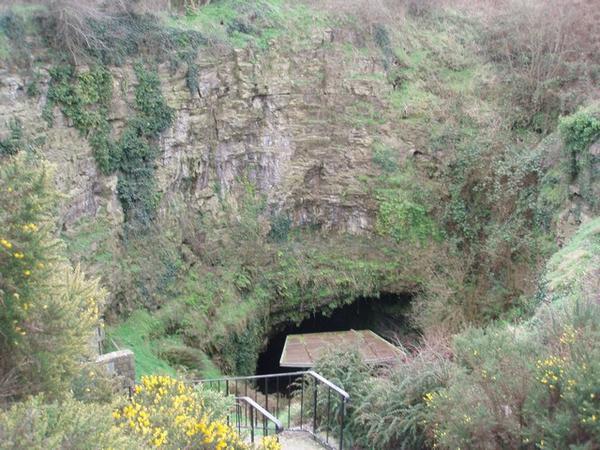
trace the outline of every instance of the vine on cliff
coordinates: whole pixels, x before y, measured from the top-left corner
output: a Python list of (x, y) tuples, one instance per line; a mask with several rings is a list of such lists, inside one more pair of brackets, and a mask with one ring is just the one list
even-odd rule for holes
[(135, 88), (135, 107), (136, 113), (128, 122), (119, 140), (115, 141), (111, 136), (112, 128), (108, 119), (110, 105), (112, 98), (112, 76), (104, 66), (97, 66), (87, 71), (77, 72), (74, 66), (66, 65), (56, 66), (50, 70), (51, 80), (43, 115), (49, 124), (53, 123), (53, 108), (58, 105), (60, 110), (87, 139), (93, 151), (98, 168), (106, 175), (118, 172), (118, 194), (127, 219), (147, 223), (151, 220), (159, 199), (155, 189), (154, 162), (159, 150), (154, 141), (162, 131), (169, 127), (172, 121), (172, 111), (165, 102), (160, 89), (160, 81), (157, 74), (148, 70), (139, 62), (134, 68), (138, 83)]
[(47, 101), (42, 114), (50, 126), (54, 121), (53, 108), (58, 105), (61, 111), (83, 135), (87, 137), (94, 154), (98, 166), (102, 173), (107, 174), (114, 172), (119, 158), (119, 150), (110, 136), (111, 132), (111, 127), (108, 121), (108, 113), (112, 96), (112, 78), (110, 73), (105, 67), (97, 66), (89, 70), (77, 73), (75, 67), (70, 65), (60, 65), (50, 69), (51, 80), (48, 91)]
[(121, 156), (119, 165), (120, 173), (117, 190), (127, 220), (132, 220), (146, 225), (151, 220), (159, 200), (155, 185), (155, 159), (160, 151), (154, 142), (160, 133), (171, 125), (173, 114), (172, 110), (165, 102), (160, 89), (160, 81), (157, 74), (149, 71), (139, 62), (134, 68), (138, 83), (135, 89), (135, 106), (137, 113), (129, 122), (119, 141)]

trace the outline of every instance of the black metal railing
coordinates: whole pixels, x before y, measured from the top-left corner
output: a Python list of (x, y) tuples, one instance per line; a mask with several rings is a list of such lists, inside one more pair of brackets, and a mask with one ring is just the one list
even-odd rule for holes
[[(344, 432), (346, 405), (350, 398), (348, 393), (313, 370), (275, 374), (238, 377), (229, 377), (192, 381), (196, 384), (201, 384), (205, 387), (217, 390), (226, 395), (234, 395), (239, 398), (249, 399), (281, 423), (282, 427), (287, 430), (308, 432), (318, 441), (329, 448), (343, 450), (344, 446)], [(238, 417), (240, 410), (236, 408), (235, 426), (239, 426)], [(254, 407), (254, 421), (259, 413)], [(274, 421), (265, 419), (262, 415), (267, 424)], [(245, 399), (246, 405), (251, 404)], [(253, 432), (260, 428), (254, 427)], [(247, 415), (242, 418), (247, 421)]]
[[(250, 442), (254, 443), (256, 434), (264, 436), (275, 435), (284, 430), (282, 424), (278, 419), (249, 397), (236, 397), (236, 406), (233, 426), (237, 429), (240, 436), (243, 432), (249, 432), (250, 438)], [(227, 420), (231, 420), (230, 416)]]

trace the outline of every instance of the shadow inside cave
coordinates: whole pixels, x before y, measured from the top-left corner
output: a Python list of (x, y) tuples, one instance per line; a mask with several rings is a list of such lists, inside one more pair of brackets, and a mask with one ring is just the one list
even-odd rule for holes
[(281, 368), (279, 364), (286, 338), (290, 334), (299, 334), (338, 331), (369, 329), (393, 343), (398, 338), (411, 332), (407, 316), (412, 298), (411, 294), (403, 294), (381, 293), (379, 297), (359, 297), (353, 302), (337, 308), (327, 315), (323, 313), (313, 314), (298, 324), (291, 322), (283, 323), (276, 328), (269, 337), (267, 345), (259, 355), (255, 375), (260, 375), (292, 372), (300, 369)]

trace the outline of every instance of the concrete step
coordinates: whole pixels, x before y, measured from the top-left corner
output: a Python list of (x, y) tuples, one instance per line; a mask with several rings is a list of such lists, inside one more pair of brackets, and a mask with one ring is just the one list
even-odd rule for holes
[(309, 432), (303, 431), (291, 431), (287, 430), (279, 434), (279, 441), (282, 447), (282, 450), (322, 450), (327, 448), (315, 441)]

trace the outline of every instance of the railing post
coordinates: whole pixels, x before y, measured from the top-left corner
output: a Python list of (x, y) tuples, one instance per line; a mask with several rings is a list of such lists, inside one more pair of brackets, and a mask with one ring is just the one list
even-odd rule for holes
[(288, 376), (288, 384), (286, 388), (286, 396), (288, 400), (288, 409), (287, 407), (288, 412), (287, 413), (288, 419), (287, 424), (288, 422), (288, 428), (290, 428), (291, 419), (290, 415), (291, 411), (291, 391), (290, 386), (292, 382), (291, 380), (291, 376)]
[(305, 376), (303, 373), (302, 377), (301, 388), (301, 392), (300, 413), (300, 429), (303, 430), (303, 423), (304, 403), (304, 390), (305, 380)]
[(326, 431), (326, 440), (327, 444), (329, 442), (328, 440), (330, 428), (330, 410), (331, 404), (330, 406), (331, 394), (331, 388), (328, 388), (327, 405), (327, 412)]
[[(226, 397), (229, 396), (229, 380), (226, 380), (226, 393), (225, 395)], [(230, 416), (228, 413), (227, 417), (226, 422), (227, 420), (227, 425), (230, 426)]]
[(342, 397), (341, 398), (341, 409), (340, 414), (341, 412), (340, 427), (340, 438), (339, 436), (340, 441), (339, 446), (339, 450), (343, 450), (343, 441), (344, 427), (345, 411), (345, 407), (346, 399)]
[(316, 436), (317, 430), (317, 425), (316, 427), (317, 419), (317, 400), (318, 392), (317, 388), (318, 384), (317, 385), (316, 379), (314, 383), (313, 398), (313, 432)]
[(253, 408), (250, 408), (250, 413), (251, 431), (251, 443), (254, 443), (254, 413)]
[(269, 377), (265, 378), (265, 408), (268, 412), (269, 409), (268, 406), (269, 394), (269, 390), (268, 383)]

